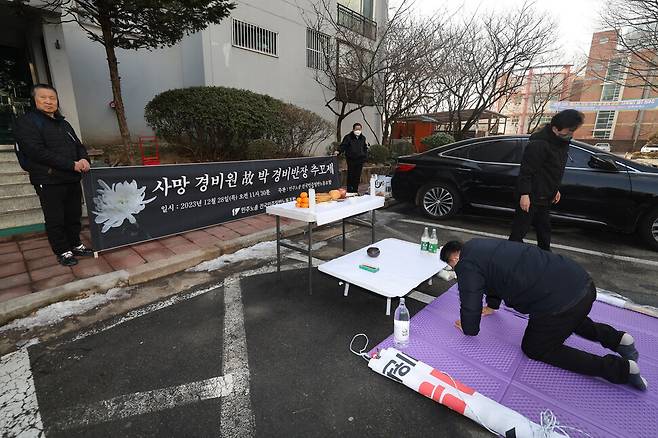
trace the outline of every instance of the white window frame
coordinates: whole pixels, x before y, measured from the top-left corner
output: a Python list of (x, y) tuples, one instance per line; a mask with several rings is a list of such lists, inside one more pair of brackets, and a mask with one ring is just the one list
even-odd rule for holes
[[(602, 139), (609, 140), (613, 138), (616, 122), (618, 114), (618, 111), (598, 111), (595, 118), (594, 125), (592, 133), (592, 137), (596, 139)], [(597, 125), (601, 113), (612, 113), (612, 117), (608, 114), (605, 128), (598, 128)], [(596, 134), (600, 132), (602, 135)]]
[[(236, 18), (232, 18), (231, 27), (231, 42), (233, 47), (273, 57), (278, 58), (279, 42), (279, 33), (271, 30)], [(269, 45), (270, 50), (263, 50), (264, 42)]]
[(328, 50), (331, 50), (331, 37), (328, 35), (313, 29), (307, 27), (306, 34), (306, 67), (317, 70), (325, 71), (327, 67), (327, 60), (330, 59)]

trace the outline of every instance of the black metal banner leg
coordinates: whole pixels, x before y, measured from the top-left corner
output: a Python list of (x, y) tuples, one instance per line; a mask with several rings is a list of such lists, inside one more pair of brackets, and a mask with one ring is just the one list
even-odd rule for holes
[(308, 273), (309, 291), (309, 295), (312, 295), (312, 223), (309, 222), (308, 227)]
[(281, 254), (280, 245), (280, 216), (276, 215), (276, 239), (277, 261), (277, 271), (279, 278), (280, 276)]

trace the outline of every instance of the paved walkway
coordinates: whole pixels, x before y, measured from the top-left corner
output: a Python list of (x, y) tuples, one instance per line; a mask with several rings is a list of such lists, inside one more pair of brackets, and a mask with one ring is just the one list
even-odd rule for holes
[[(79, 264), (71, 268), (59, 265), (51, 250), (45, 234), (15, 241), (0, 243), (0, 302), (68, 283), (75, 280), (91, 277), (156, 261), (180, 254), (214, 246), (223, 242), (276, 227), (274, 217), (262, 214), (204, 229), (185, 233), (152, 241), (101, 253), (98, 259), (90, 258), (79, 258)], [(84, 244), (91, 247), (89, 230), (83, 230), (81, 236)], [(283, 218), (282, 225), (291, 222)]]

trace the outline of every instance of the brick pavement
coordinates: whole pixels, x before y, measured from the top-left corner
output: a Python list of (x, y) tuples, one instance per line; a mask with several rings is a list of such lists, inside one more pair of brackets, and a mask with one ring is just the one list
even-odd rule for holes
[[(275, 218), (262, 214), (200, 230), (180, 234), (101, 253), (98, 259), (90, 258), (79, 258), (79, 264), (71, 268), (60, 266), (51, 250), (45, 235), (37, 235), (18, 240), (0, 242), (0, 302), (64, 284), (69, 282), (164, 259), (176, 255), (197, 250), (275, 227)], [(89, 230), (84, 230), (81, 235), (84, 244), (91, 247)], [(281, 224), (287, 224), (291, 222), (284, 218)]]

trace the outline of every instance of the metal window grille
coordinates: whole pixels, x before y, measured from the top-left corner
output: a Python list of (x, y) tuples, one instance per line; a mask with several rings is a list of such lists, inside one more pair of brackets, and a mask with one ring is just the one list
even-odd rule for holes
[(593, 132), (593, 137), (597, 139), (610, 139), (612, 134), (612, 130), (614, 122), (615, 116), (615, 111), (598, 111)]
[(330, 41), (330, 37), (325, 34), (309, 28), (307, 28), (306, 36), (307, 48), (306, 55), (307, 53), (307, 67), (320, 70), (325, 70), (327, 66), (327, 57)]
[(264, 28), (235, 19), (232, 20), (232, 45), (244, 49), (253, 51), (267, 55), (277, 57), (278, 55), (278, 33)]
[(608, 68), (606, 73), (605, 82), (614, 82), (623, 80), (625, 73), (626, 67), (626, 63), (624, 58), (616, 58), (609, 61)]
[(618, 83), (612, 83), (610, 84), (604, 84), (602, 90), (601, 101), (615, 101), (619, 100), (621, 91), (621, 85)]

